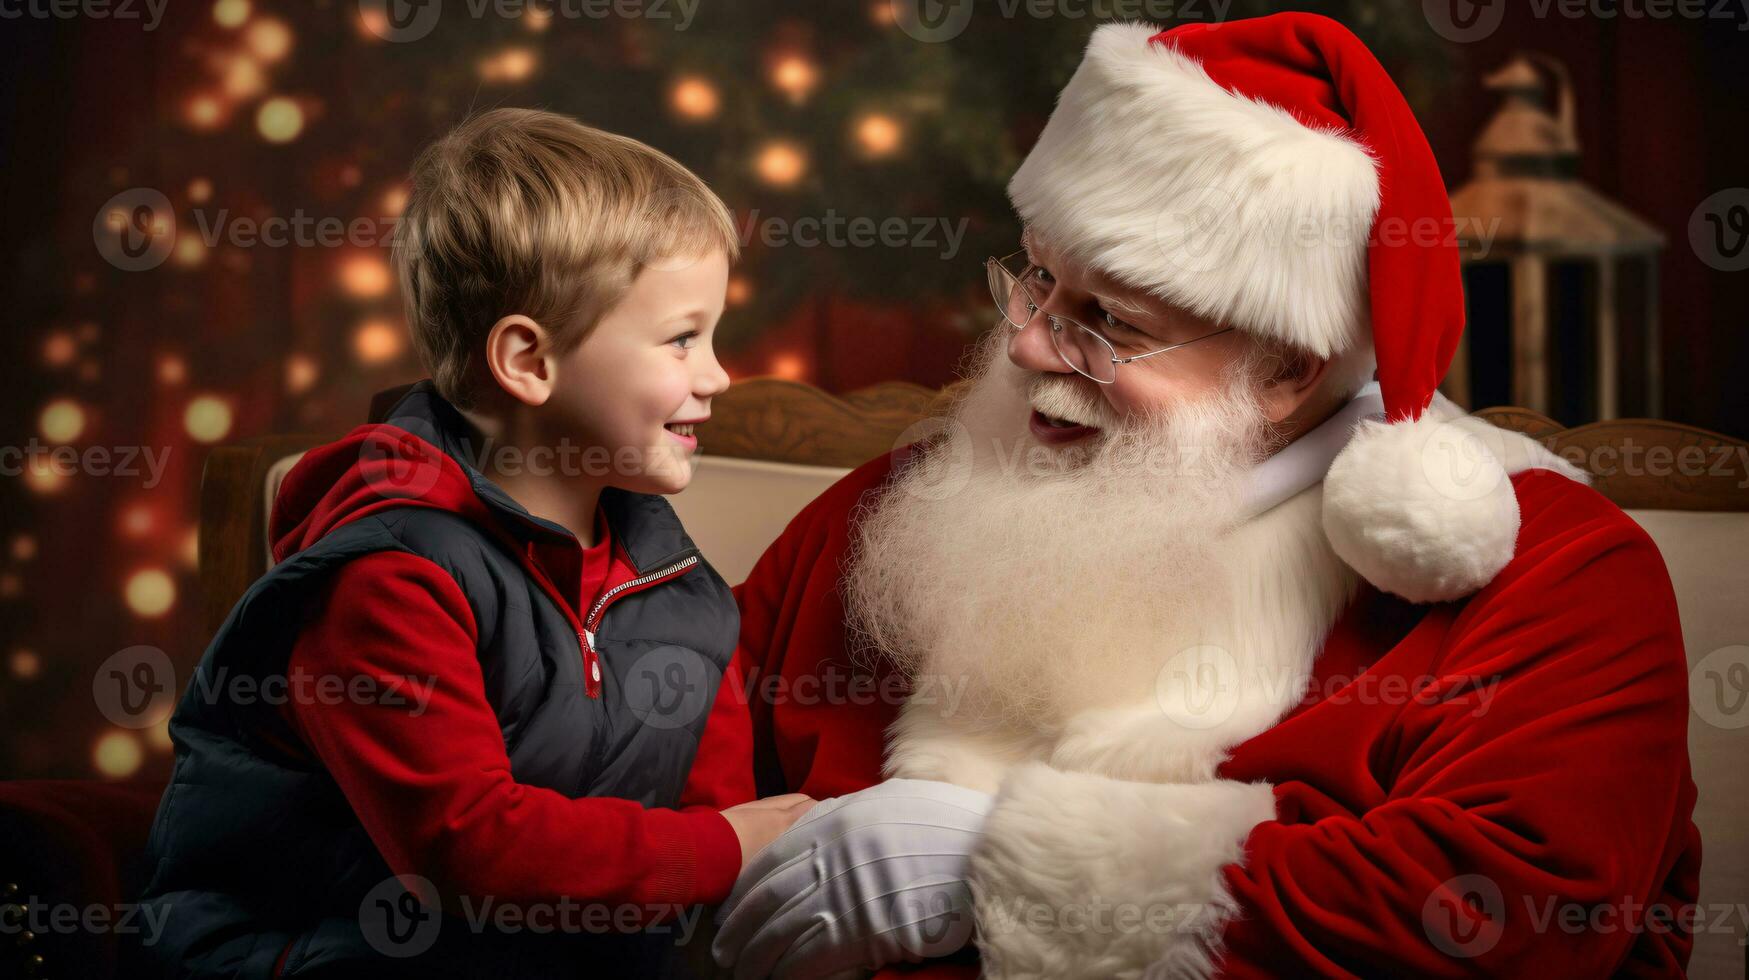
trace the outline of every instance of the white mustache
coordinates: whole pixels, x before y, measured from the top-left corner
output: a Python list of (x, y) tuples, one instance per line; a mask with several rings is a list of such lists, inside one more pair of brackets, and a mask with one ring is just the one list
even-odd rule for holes
[(1095, 391), (1088, 390), (1092, 383), (1080, 378), (1063, 375), (1040, 374), (1034, 376), (1027, 385), (1029, 406), (1042, 414), (1076, 424), (1107, 430), (1118, 428), (1122, 421), (1104, 398)]

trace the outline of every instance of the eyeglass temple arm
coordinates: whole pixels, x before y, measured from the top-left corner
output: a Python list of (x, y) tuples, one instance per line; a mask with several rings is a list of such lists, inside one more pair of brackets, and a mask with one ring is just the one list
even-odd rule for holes
[(1234, 330), (1236, 327), (1227, 327), (1193, 339), (1156, 350), (1123, 358), (1113, 357), (1112, 362), (1118, 364), (1125, 364), (1175, 350)]

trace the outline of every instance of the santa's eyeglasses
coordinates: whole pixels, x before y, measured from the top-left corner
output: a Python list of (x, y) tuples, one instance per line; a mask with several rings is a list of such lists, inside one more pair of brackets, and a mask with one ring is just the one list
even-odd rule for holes
[[(1023, 249), (1002, 258), (989, 257), (986, 262), (988, 282), (993, 299), (1006, 322), (1015, 329), (1024, 329), (1036, 314), (1047, 318), (1053, 346), (1065, 364), (1081, 375), (1103, 385), (1115, 382), (1117, 366), (1175, 350), (1230, 331), (1235, 328), (1226, 327), (1180, 343), (1137, 353), (1128, 353), (1135, 345), (1115, 343), (1102, 332), (1071, 317), (1042, 311), (1038, 297), (1048, 298), (1051, 286), (1039, 282), (1040, 268), (1030, 263)], [(1103, 319), (1115, 330), (1140, 334), (1107, 311)]]

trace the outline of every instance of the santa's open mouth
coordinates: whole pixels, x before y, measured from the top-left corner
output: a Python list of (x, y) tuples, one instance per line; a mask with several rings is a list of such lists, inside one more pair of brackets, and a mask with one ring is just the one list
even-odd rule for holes
[(1045, 414), (1037, 409), (1033, 409), (1029, 421), (1029, 428), (1034, 437), (1044, 443), (1055, 445), (1076, 441), (1101, 431), (1095, 427)]

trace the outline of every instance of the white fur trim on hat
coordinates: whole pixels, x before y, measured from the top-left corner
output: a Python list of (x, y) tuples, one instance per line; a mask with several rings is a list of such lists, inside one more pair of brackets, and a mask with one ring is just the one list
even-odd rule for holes
[(1590, 477), (1534, 440), (1466, 414), (1439, 394), (1419, 419), (1392, 424), (1364, 420), (1332, 464), (1324, 480), (1323, 519), (1326, 536), (1339, 557), (1376, 587), (1416, 603), (1462, 599), (1486, 586), (1514, 556), (1521, 515), (1510, 476), (1529, 468), (1549, 469), (1584, 483)]
[(1191, 784), (1159, 784), (1120, 780), (1032, 763), (1013, 770), (1004, 781), (969, 864), (982, 971), (992, 978), (1069, 978), (1208, 977), (1214, 974), (1223, 926), (1236, 910), (1221, 868), (1243, 858), (1245, 841), (1255, 825), (1275, 818), (1274, 794), (1269, 784), (1220, 780)]
[(1142, 23), (1107, 24), (1094, 31), (1082, 63), (1065, 89), (1038, 142), (1007, 187), (1017, 212), (1033, 231), (1062, 253), (1201, 315), (1291, 343), (1325, 358), (1348, 348), (1368, 321), (1367, 240), (1380, 200), (1377, 163), (1363, 145), (1343, 134), (1310, 128), (1283, 108), (1221, 88), (1196, 61), (1167, 45), (1148, 42), (1158, 30)]

